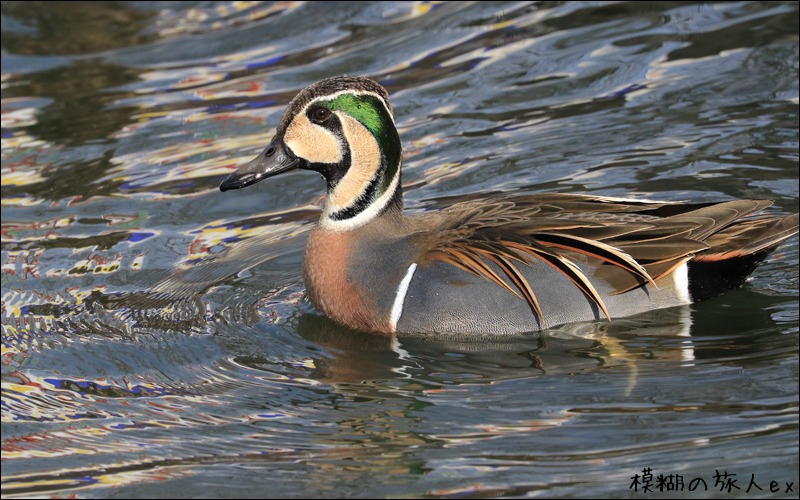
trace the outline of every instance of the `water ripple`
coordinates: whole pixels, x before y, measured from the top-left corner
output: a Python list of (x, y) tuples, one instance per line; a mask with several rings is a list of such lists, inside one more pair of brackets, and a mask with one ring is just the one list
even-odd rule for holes
[(287, 103), (310, 82), (336, 74), (370, 75), (389, 89), (405, 151), (403, 186), (410, 211), (431, 210), (491, 193), (588, 192), (616, 196), (705, 201), (746, 197), (775, 199), (774, 213), (797, 212), (798, 6), (794, 2), (689, 4), (625, 3), (427, 2), (378, 3), (250, 2), (123, 4), (3, 4), (2, 147), (2, 446), (4, 496), (264, 496), (357, 497), (622, 496), (641, 469), (709, 480), (718, 468), (762, 484), (797, 481), (798, 244), (791, 239), (769, 258), (743, 288), (705, 302), (605, 323), (574, 325), (509, 338), (405, 336), (388, 338), (354, 332), (319, 315), (305, 299), (300, 268), (306, 235), (319, 216), (324, 184), (314, 175), (300, 173), (221, 196), (219, 181), (266, 146)]

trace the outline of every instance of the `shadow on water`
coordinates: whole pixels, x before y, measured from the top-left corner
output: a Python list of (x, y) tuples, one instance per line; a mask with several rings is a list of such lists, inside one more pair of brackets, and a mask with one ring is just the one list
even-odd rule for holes
[[(26, 81), (9, 89), (8, 94), (21, 96), (40, 95), (49, 97), (53, 102), (41, 109), (42, 118), (24, 129), (31, 134), (51, 143), (77, 146), (89, 142), (96, 144), (113, 143), (112, 134), (133, 122), (134, 107), (111, 106), (121, 93), (108, 90), (138, 81), (140, 72), (133, 68), (108, 63), (95, 59), (81, 59), (68, 65), (26, 75)], [(72, 190), (59, 194), (63, 196), (82, 191), (72, 184)], [(94, 172), (84, 176), (83, 180), (103, 177)], [(61, 183), (67, 179), (55, 178), (52, 182)]]
[(27, 1), (25, 2), (3, 2), (1, 10), (2, 14), (27, 27), (27, 31), (18, 32), (4, 29), (2, 36), (2, 48), (10, 53), (22, 55), (68, 55), (91, 54), (114, 49), (139, 45), (152, 41), (157, 37), (153, 33), (145, 34), (157, 11), (132, 8), (127, 2), (105, 1), (79, 1), (53, 2)]
[(755, 365), (786, 356), (793, 343), (791, 338), (785, 339), (783, 348), (776, 351), (775, 338), (756, 327), (768, 319), (774, 306), (786, 302), (742, 291), (750, 299), (758, 302), (757, 312), (740, 310), (722, 318), (716, 315), (693, 314), (688, 307), (673, 308), (616, 320), (610, 323), (592, 323), (569, 325), (541, 332), (498, 337), (402, 334), (395, 338), (354, 331), (318, 314), (302, 314), (297, 321), (297, 333), (325, 349), (327, 356), (314, 358), (313, 378), (330, 383), (367, 381), (402, 377), (425, 378), (428, 383), (454, 384), (463, 383), (489, 383), (509, 378), (560, 376), (618, 367), (628, 367), (635, 373), (639, 364), (668, 363), (680, 367), (711, 362), (750, 363)]

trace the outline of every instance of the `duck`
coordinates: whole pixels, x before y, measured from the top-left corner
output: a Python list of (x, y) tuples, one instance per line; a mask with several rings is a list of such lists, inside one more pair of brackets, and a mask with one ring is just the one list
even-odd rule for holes
[(628, 199), (572, 193), (498, 194), (457, 202), (442, 209), (404, 214), (401, 178), (402, 147), (386, 88), (370, 78), (340, 75), (310, 84), (289, 103), (269, 144), (259, 155), (227, 176), (220, 185), (221, 192), (240, 189), (293, 170), (310, 170), (321, 174), (328, 186), (319, 221), (309, 234), (303, 258), (303, 277), (307, 296), (314, 307), (338, 323), (357, 330), (389, 335), (401, 333), (496, 335), (539, 331), (570, 323), (606, 321), (663, 308), (685, 306), (739, 286), (780, 243), (798, 232), (798, 215), (771, 216), (758, 214), (773, 203), (768, 200), (735, 200), (698, 203)]

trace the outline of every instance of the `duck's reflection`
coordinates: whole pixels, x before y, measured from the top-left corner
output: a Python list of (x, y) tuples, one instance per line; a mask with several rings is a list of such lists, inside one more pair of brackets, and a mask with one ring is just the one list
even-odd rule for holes
[[(323, 347), (329, 355), (314, 360), (314, 379), (335, 383), (349, 383), (403, 377), (434, 384), (481, 383), (513, 378), (579, 373), (614, 366), (628, 367), (631, 377), (626, 393), (635, 385), (638, 361), (648, 359), (666, 360), (682, 363), (692, 363), (695, 357), (690, 333), (691, 313), (690, 308), (683, 307), (659, 311), (611, 323), (581, 323), (541, 332), (506, 336), (401, 334), (394, 337), (376, 335), (352, 330), (316, 314), (304, 314), (298, 319), (297, 331), (302, 337)], [(639, 343), (635, 340), (644, 335), (649, 339)]]

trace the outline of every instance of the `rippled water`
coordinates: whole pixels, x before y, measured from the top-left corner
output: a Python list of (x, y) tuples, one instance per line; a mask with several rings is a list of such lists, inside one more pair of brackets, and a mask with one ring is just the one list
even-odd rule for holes
[[(408, 209), (419, 210), (494, 191), (529, 193), (551, 191), (702, 201), (747, 197), (775, 199), (774, 214), (798, 211), (798, 3), (360, 3), (244, 2), (68, 3), (2, 2), (2, 496), (157, 497), (369, 496), (492, 497), (509, 496), (655, 496), (667, 484), (684, 488), (671, 496), (797, 497), (798, 479), (798, 239), (788, 240), (744, 287), (702, 304), (620, 320), (497, 339), (405, 336), (393, 340), (351, 332), (318, 315), (304, 299), (300, 265), (305, 233), (317, 219), (324, 187), (317, 175), (294, 174), (235, 193), (219, 193), (219, 180), (266, 145), (288, 101), (304, 86), (321, 78), (346, 73), (373, 77), (389, 88), (405, 150), (404, 183)], [(256, 245), (264, 249), (260, 257), (233, 268), (213, 259)], [(632, 478), (651, 468), (653, 493), (633, 492)]]

